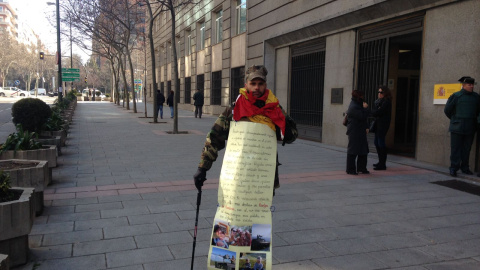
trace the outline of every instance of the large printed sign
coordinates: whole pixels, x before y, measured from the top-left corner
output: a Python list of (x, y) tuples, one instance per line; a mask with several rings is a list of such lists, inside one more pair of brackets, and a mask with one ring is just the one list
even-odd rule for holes
[(255, 269), (272, 270), (272, 217), (271, 212), (276, 162), (276, 150), (277, 145), (275, 132), (267, 126), (263, 124), (248, 122), (232, 122), (229, 133), (229, 137), (220, 175), (218, 197), (218, 206), (214, 221), (211, 243), (208, 258), (208, 269)]
[(450, 96), (454, 93), (461, 90), (462, 86), (462, 84), (458, 83), (456, 84), (435, 84), (434, 87), (434, 104), (446, 104), (447, 101)]

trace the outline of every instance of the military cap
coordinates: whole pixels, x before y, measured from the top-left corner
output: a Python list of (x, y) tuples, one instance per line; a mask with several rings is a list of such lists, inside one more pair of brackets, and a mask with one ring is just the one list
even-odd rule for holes
[(460, 78), (458, 81), (464, 84), (474, 84), (475, 80), (475, 79), (468, 76), (463, 76), (465, 77)]
[(253, 65), (246, 70), (245, 77), (245, 81), (249, 81), (253, 80), (257, 78), (261, 79), (264, 81), (266, 81), (266, 77), (268, 73), (267, 69), (262, 65)]

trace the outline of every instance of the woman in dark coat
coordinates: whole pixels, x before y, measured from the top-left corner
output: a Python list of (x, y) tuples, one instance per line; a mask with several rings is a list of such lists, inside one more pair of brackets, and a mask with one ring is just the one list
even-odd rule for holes
[(367, 156), (369, 152), (367, 139), (368, 127), (367, 119), (370, 113), (368, 105), (364, 100), (364, 95), (363, 91), (354, 90), (352, 93), (352, 100), (347, 111), (347, 133), (348, 137), (347, 162), (346, 170), (347, 174), (357, 175), (358, 173), (367, 174), (370, 172), (366, 169), (367, 162)]
[(174, 95), (174, 91), (170, 91), (170, 92), (167, 98), (167, 105), (169, 106), (171, 114), (171, 118), (175, 117), (174, 116), (174, 99), (173, 101)]
[(375, 144), (379, 160), (379, 162), (373, 165), (375, 170), (386, 170), (387, 149), (386, 147), (385, 138), (389, 128), (391, 120), (391, 111), (392, 107), (391, 98), (391, 93), (387, 86), (380, 86), (378, 90), (378, 98), (375, 102), (374, 110), (372, 114), (375, 118), (376, 127), (374, 144)]

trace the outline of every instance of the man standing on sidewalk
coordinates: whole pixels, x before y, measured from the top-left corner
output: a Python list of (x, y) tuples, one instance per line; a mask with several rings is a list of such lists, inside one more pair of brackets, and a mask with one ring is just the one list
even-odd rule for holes
[[(230, 125), (230, 121), (247, 121), (265, 124), (276, 131), (277, 140), (283, 140), (283, 145), (292, 143), (298, 135), (295, 123), (292, 118), (285, 113), (279, 104), (278, 100), (273, 94), (271, 90), (267, 89), (266, 78), (268, 72), (264, 66), (254, 66), (247, 69), (245, 79), (245, 88), (240, 89), (240, 93), (235, 104), (228, 108), (219, 116), (208, 135), (201, 155), (201, 159), (197, 172), (194, 176), (194, 182), (197, 188), (201, 189), (206, 178), (206, 173), (211, 167), (213, 163), (217, 158), (219, 151), (225, 148), (225, 142), (228, 138)], [(275, 174), (274, 185), (275, 189), (279, 187), (278, 170), (278, 159)]]
[(157, 100), (158, 114), (159, 114), (161, 119), (163, 119), (163, 105), (165, 102), (165, 96), (159, 91), (161, 90), (157, 90)]
[(462, 84), (462, 89), (450, 96), (443, 111), (450, 120), (449, 131), (451, 134), (451, 153), (450, 158), (451, 164), (449, 170), (450, 175), (456, 177), (458, 168), (463, 172), (468, 175), (472, 175), (473, 174), (469, 168), (469, 156), (475, 133), (477, 126), (477, 118), (480, 110), (480, 97), (477, 93), (473, 92), (474, 84), (474, 79), (467, 76), (459, 79)]
[(202, 110), (204, 103), (204, 96), (200, 89), (197, 89), (195, 94), (193, 96), (194, 103), (195, 109), (195, 117), (196, 119), (198, 114), (199, 118), (203, 117), (202, 116)]

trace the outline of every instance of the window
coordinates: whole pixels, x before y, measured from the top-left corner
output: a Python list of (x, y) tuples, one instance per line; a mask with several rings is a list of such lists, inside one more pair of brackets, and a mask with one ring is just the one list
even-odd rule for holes
[(202, 91), (203, 93), (204, 89), (204, 74), (200, 74), (202, 75), (197, 75), (196, 89), (198, 89)]
[(222, 72), (220, 71), (216, 71), (218, 72), (212, 72), (212, 83), (211, 81), (212, 86), (211, 91), (212, 89), (211, 98), (211, 105), (221, 105), (221, 90), (222, 90), (221, 86)]
[(218, 43), (222, 41), (223, 39), (223, 30), (222, 25), (223, 11), (221, 10), (215, 13), (215, 43)]
[(244, 79), (245, 73), (245, 68), (243, 67), (237, 67), (239, 68), (235, 68), (231, 69), (231, 82), (230, 97), (230, 101), (231, 103), (235, 102), (236, 99), (239, 94), (239, 89), (244, 87), (245, 85), (245, 77)]
[(160, 88), (159, 86), (161, 93), (165, 94), (164, 87), (164, 82), (161, 82), (160, 84)]
[(184, 103), (187, 104), (191, 104), (191, 77), (186, 77), (185, 80), (185, 90)]
[(186, 30), (185, 37), (185, 55), (190, 55), (191, 53), (191, 32), (188, 30)]
[(236, 34), (240, 34), (246, 31), (246, 0), (237, 0), (236, 9)]
[(167, 43), (167, 50), (166, 54), (167, 62), (166, 62), (167, 64), (171, 62), (172, 60), (171, 61), (172, 56), (171, 58), (172, 52), (172, 45), (170, 41), (168, 42)]
[(198, 50), (203, 50), (205, 47), (205, 22), (201, 22), (200, 24), (199, 22), (199, 32), (198, 46)]

